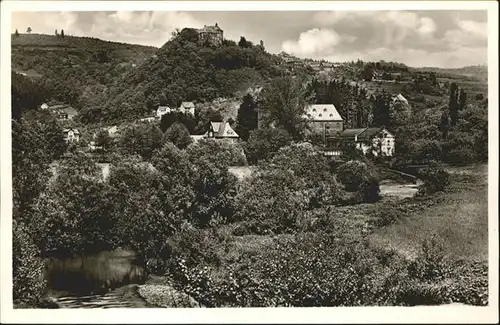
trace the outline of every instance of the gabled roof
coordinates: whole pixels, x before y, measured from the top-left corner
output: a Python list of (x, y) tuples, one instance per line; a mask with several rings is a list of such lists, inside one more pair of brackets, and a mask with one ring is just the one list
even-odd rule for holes
[(363, 141), (370, 140), (375, 136), (381, 132), (383, 131), (392, 136), (392, 134), (384, 128), (382, 127), (373, 127), (371, 128), (367, 128), (347, 129), (345, 130), (339, 135), (343, 138), (351, 138), (353, 139), (357, 137), (358, 142), (359, 141)]
[(399, 93), (399, 94), (392, 99), (394, 101), (401, 101), (407, 103), (408, 103), (408, 101), (403, 95)]
[(228, 122), (211, 122), (211, 127), (214, 133), (214, 136), (219, 138), (223, 137), (224, 138), (239, 138), (238, 134), (233, 130)]
[(375, 127), (371, 128), (367, 128), (359, 135), (358, 136), (358, 140), (370, 140), (384, 129), (379, 127), (378, 127)]
[(333, 104), (315, 104), (309, 105), (306, 109), (306, 114), (304, 117), (310, 120), (315, 121), (342, 121), (342, 118)]
[(64, 130), (63, 128), (63, 133), (68, 133), (69, 131), (73, 131), (74, 134), (79, 134), (79, 131), (76, 129), (69, 128), (65, 128)]
[(115, 124), (115, 126), (113, 126), (109, 128), (107, 129), (109, 130), (107, 130), (109, 134), (113, 135), (118, 132), (118, 128)]
[(355, 136), (359, 136), (359, 134), (360, 134), (366, 130), (366, 128), (357, 128), (353, 129), (345, 129), (340, 135), (341, 137), (346, 138), (350, 138), (350, 137), (354, 138)]
[(166, 112), (170, 110), (171, 109), (167, 106), (158, 106), (158, 107), (157, 111), (162, 112)]
[(181, 105), (181, 107), (187, 108), (191, 109), (189, 108), (194, 108), (195, 106), (193, 102), (182, 102)]

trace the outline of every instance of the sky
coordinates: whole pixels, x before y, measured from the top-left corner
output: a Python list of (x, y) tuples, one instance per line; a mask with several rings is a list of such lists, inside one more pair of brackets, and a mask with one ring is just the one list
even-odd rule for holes
[(155, 46), (160, 47), (171, 37), (171, 32), (177, 28), (192, 27), (197, 28), (217, 23), (224, 31), (224, 37), (238, 41), (241, 35), (255, 43), (263, 41), (267, 51), (277, 53), (283, 51), (303, 58), (324, 59), (335, 62), (356, 60), (373, 61), (382, 60), (400, 62), (415, 67), (431, 66), (445, 68), (454, 68), (487, 63), (487, 46), (488, 40), (487, 11), (434, 10), (430, 11), (251, 11), (193, 11), (175, 12), (161, 11), (45, 12), (12, 12), (12, 33), (17, 29), (22, 33), (30, 25), (33, 33), (54, 34), (55, 29), (64, 30), (65, 34), (94, 37), (114, 41)]

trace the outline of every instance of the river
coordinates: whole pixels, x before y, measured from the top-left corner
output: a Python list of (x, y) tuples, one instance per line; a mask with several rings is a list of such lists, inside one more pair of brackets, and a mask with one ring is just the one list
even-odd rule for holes
[(149, 307), (137, 293), (138, 285), (145, 283), (147, 274), (142, 264), (138, 259), (137, 255), (130, 251), (118, 250), (111, 252), (103, 252), (94, 255), (78, 256), (65, 259), (58, 259), (52, 258), (46, 260), (45, 277), (48, 289), (47, 296), (54, 298), (56, 303), (62, 308), (105, 308), (128, 307)]

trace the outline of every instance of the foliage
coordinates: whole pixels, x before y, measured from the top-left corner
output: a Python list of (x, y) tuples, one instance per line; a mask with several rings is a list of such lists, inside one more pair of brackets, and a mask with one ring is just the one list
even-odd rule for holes
[(203, 227), (224, 222), (233, 215), (233, 199), (236, 194), (236, 187), (237, 181), (235, 176), (228, 171), (229, 164), (234, 157), (236, 152), (229, 150), (217, 150), (215, 156), (212, 148), (220, 146), (212, 141), (201, 141), (188, 148), (187, 152), (188, 158), (195, 173), (192, 184), (196, 194), (195, 199), (195, 203), (191, 208), (190, 212), (191, 222), (199, 227)]
[(259, 161), (271, 158), (279, 149), (292, 143), (292, 138), (286, 130), (278, 128), (259, 128), (259, 129), (251, 131), (249, 138), (244, 147), (245, 152), (249, 163), (254, 164)]
[(262, 113), (262, 122), (264, 126), (269, 126), (273, 125), (284, 129), (291, 135), (293, 139), (298, 140), (302, 139), (307, 125), (304, 116), (306, 107), (312, 99), (302, 81), (292, 77), (280, 77), (272, 80), (270, 84), (263, 88), (261, 95), (262, 99), (261, 109)]
[(237, 118), (237, 126), (235, 130), (238, 134), (242, 140), (247, 141), (251, 130), (257, 129), (258, 123), (258, 109), (257, 105), (258, 105), (251, 94), (248, 94), (243, 97), (243, 100), (239, 108)]
[[(181, 112), (174, 111), (166, 114), (162, 115), (160, 123), (160, 129), (165, 132), (173, 125), (177, 123), (183, 124), (187, 129), (190, 134), (194, 134), (198, 123), (197, 119), (190, 114), (188, 114)], [(196, 115), (196, 110), (195, 113)]]
[(354, 160), (351, 160), (339, 166), (336, 171), (338, 179), (345, 187), (346, 191), (358, 193), (362, 201), (367, 202), (375, 202), (380, 198), (379, 193), (379, 183), (378, 178), (375, 172), (371, 171), (366, 163)]
[(35, 110), (48, 98), (47, 90), (42, 87), (37, 83), (26, 77), (13, 71), (11, 74), (11, 107), (12, 119), (19, 120), (21, 117), (23, 111), (31, 110)]
[(177, 291), (171, 287), (167, 285), (141, 285), (138, 290), (138, 294), (150, 305), (159, 307), (164, 308), (191, 308), (200, 307), (198, 303), (192, 298), (188, 295), (184, 293)]
[(441, 167), (430, 167), (424, 169), (419, 172), (420, 177), (424, 182), (419, 189), (419, 194), (423, 195), (424, 194), (431, 194), (440, 191), (444, 191), (450, 183), (450, 178), (448, 173)]
[(183, 124), (176, 122), (169, 127), (166, 131), (164, 135), (165, 141), (169, 141), (173, 143), (180, 149), (185, 149), (192, 141), (190, 134), (187, 128)]
[(163, 141), (163, 132), (155, 125), (147, 123), (142, 124), (136, 124), (125, 127), (118, 141), (118, 145), (122, 152), (124, 152), (130, 155), (139, 154), (146, 160), (150, 159), (155, 151), (162, 147)]
[(313, 150), (311, 146), (301, 144), (282, 148), (269, 162), (259, 165), (260, 169), (249, 178), (245, 180), (243, 185), (236, 198), (237, 211), (234, 217), (238, 220), (242, 220), (246, 231), (255, 232), (259, 234), (271, 232), (277, 233), (297, 231), (301, 220), (307, 211), (328, 205), (339, 204), (343, 198), (343, 193), (333, 174), (329, 174), (329, 167), (324, 157)]
[(31, 217), (35, 243), (41, 250), (43, 256), (65, 256), (85, 252), (89, 253), (114, 248), (115, 242), (113, 234), (114, 216), (111, 212), (115, 202), (109, 194), (108, 185), (103, 182), (100, 168), (90, 159), (83, 156), (78, 156), (73, 160), (63, 163), (58, 170), (57, 177), (47, 190), (41, 195), (34, 205)]
[(16, 304), (22, 303), (33, 306), (39, 303), (45, 289), (45, 283), (43, 279), (44, 264), (37, 247), (35, 246), (27, 228), (23, 223), (13, 220), (13, 250), (12, 254), (13, 260), (12, 268), (13, 272), (13, 299)]
[(110, 136), (108, 131), (106, 130), (102, 130), (97, 134), (96, 141), (96, 145), (103, 148), (105, 151), (111, 149), (111, 148), (113, 144), (113, 140)]
[(65, 150), (66, 146), (62, 139), (62, 130), (55, 120), (45, 117), (44, 122), (39, 122), (33, 119), (22, 118), (20, 121), (12, 120), (12, 152), (13, 196), (14, 208), (13, 213), (14, 219), (25, 215), (29, 207), (45, 187), (49, 177), (49, 165), (52, 160), (58, 158)]
[[(185, 181), (183, 175), (179, 175), (183, 170), (164, 169), (161, 164), (168, 164), (166, 147), (153, 157), (153, 164), (159, 167), (157, 172), (147, 164), (136, 161), (123, 162), (112, 168), (110, 172), (109, 181), (114, 201), (123, 203), (114, 206), (113, 214), (117, 216), (115, 230), (120, 242), (126, 247), (131, 248), (144, 255), (146, 259), (150, 257), (165, 256), (166, 242), (169, 236), (173, 234), (180, 224), (182, 219), (186, 217), (186, 210), (192, 198), (188, 189), (184, 188)], [(169, 144), (168, 149), (177, 152), (177, 148), (173, 144)]]
[(201, 139), (189, 147), (188, 154), (191, 161), (194, 161), (201, 158), (215, 161), (225, 166), (244, 166), (248, 164), (242, 146), (238, 143), (227, 142), (210, 139)]

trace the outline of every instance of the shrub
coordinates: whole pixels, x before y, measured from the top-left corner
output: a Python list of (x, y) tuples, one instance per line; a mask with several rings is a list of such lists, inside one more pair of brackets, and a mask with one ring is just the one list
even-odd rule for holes
[(149, 304), (155, 306), (163, 308), (195, 308), (201, 306), (195, 300), (188, 295), (182, 292), (176, 290), (170, 286), (165, 284), (160, 285), (141, 285), (138, 290), (138, 294)]
[(36, 306), (40, 301), (45, 289), (46, 284), (43, 277), (44, 269), (44, 264), (38, 248), (34, 245), (31, 237), (28, 232), (28, 230), (23, 224), (13, 220), (13, 270), (13, 299), (15, 304), (23, 303), (32, 306)]
[[(242, 220), (262, 231), (266, 229), (278, 232), (295, 229), (295, 220), (307, 209), (309, 204), (304, 179), (295, 176), (293, 172), (284, 170), (275, 169), (258, 171), (246, 180), (245, 180), (241, 190), (236, 197), (236, 203), (237, 211), (234, 217), (237, 220)], [(265, 226), (260, 227), (256, 225)]]
[(192, 141), (190, 134), (186, 127), (182, 124), (177, 122), (173, 124), (165, 131), (164, 138), (165, 141), (169, 141), (173, 143), (180, 149), (185, 149)]
[(237, 178), (228, 169), (230, 160), (234, 158), (231, 151), (219, 150), (214, 153), (213, 148), (217, 147), (221, 148), (222, 144), (213, 143), (213, 141), (208, 141), (200, 144), (196, 144), (188, 148), (187, 152), (192, 168), (194, 172), (191, 185), (192, 184), (195, 195), (195, 199), (190, 209), (190, 219), (192, 223), (200, 227), (213, 226), (224, 222), (234, 214), (234, 198), (236, 194)]
[(432, 194), (436, 192), (443, 191), (447, 188), (450, 182), (449, 174), (441, 167), (429, 167), (419, 171), (419, 176), (424, 182), (419, 188), (418, 195), (425, 195)]
[(223, 142), (209, 139), (203, 139), (194, 144), (190, 145), (188, 151), (189, 159), (192, 161), (203, 158), (209, 159), (222, 165), (229, 166), (243, 166), (247, 165), (247, 160), (242, 146), (238, 143)]
[(351, 160), (339, 166), (337, 170), (337, 176), (340, 181), (345, 187), (346, 191), (351, 192), (357, 192), (362, 198), (363, 202), (374, 202), (380, 199), (379, 193), (380, 191), (378, 178), (375, 172), (369, 170), (367, 164), (356, 160)]
[(58, 176), (47, 191), (40, 196), (33, 207), (33, 212), (31, 216), (31, 223), (35, 242), (42, 252), (42, 256), (57, 255), (57, 256), (68, 255), (83, 252), (91, 253), (107, 249), (113, 249), (116, 244), (113, 233), (115, 223), (113, 211), (114, 201), (108, 186), (103, 180), (102, 172), (92, 159), (80, 156), (75, 159), (65, 160), (58, 171)]
[(245, 152), (249, 163), (254, 164), (259, 161), (271, 158), (281, 148), (292, 143), (292, 137), (285, 130), (278, 128), (262, 128), (260, 129), (250, 131), (250, 136), (244, 147)]
[(186, 223), (183, 226), (180, 231), (167, 240), (168, 260), (169, 258), (168, 264), (172, 265), (176, 261), (183, 260), (186, 265), (190, 267), (198, 265), (205, 265), (209, 264), (214, 265), (220, 265), (220, 261), (219, 257), (215, 252), (215, 248), (220, 241), (223, 240), (214, 229), (200, 230)]

